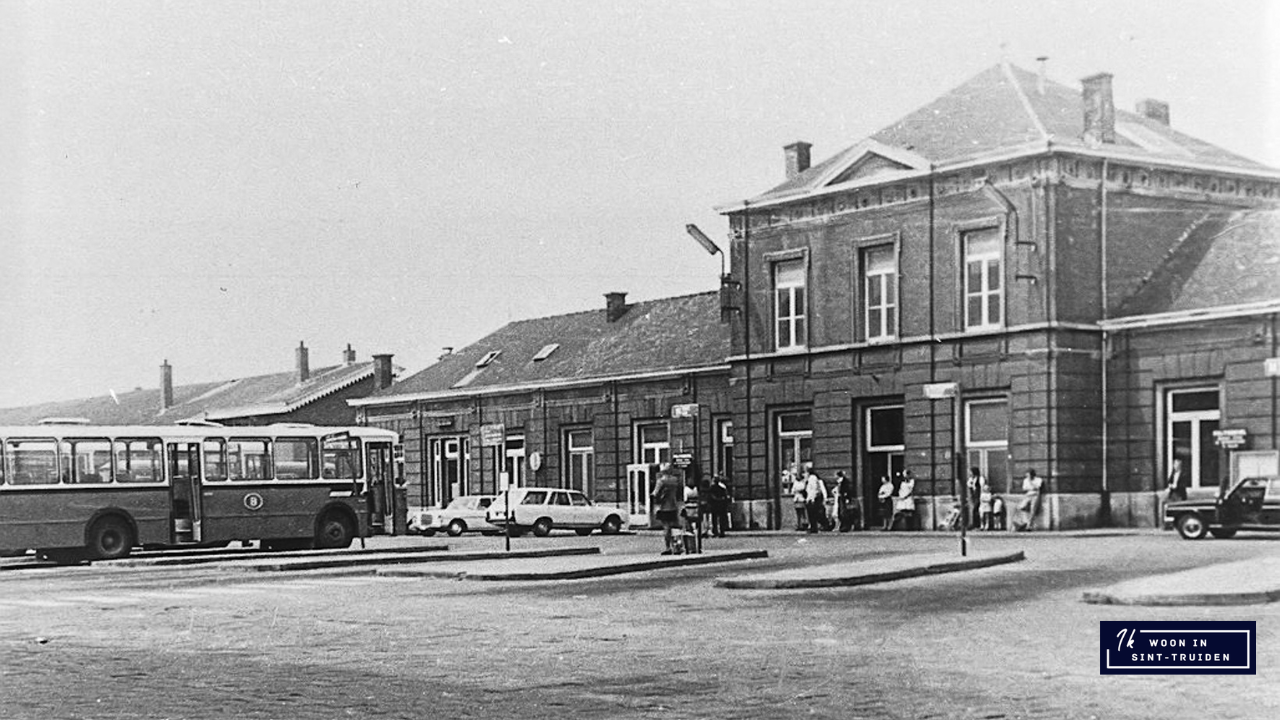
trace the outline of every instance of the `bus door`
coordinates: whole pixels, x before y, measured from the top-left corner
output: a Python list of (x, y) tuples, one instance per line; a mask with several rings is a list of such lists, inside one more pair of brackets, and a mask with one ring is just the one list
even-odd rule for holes
[(174, 542), (180, 543), (199, 542), (202, 538), (202, 516), (200, 478), (200, 443), (167, 443), (168, 469), (170, 484), (172, 525)]
[(368, 515), (368, 523), (372, 534), (390, 534), (394, 527), (394, 481), (392, 443), (388, 441), (367, 441), (365, 445), (366, 449), (366, 462), (368, 483), (366, 496)]

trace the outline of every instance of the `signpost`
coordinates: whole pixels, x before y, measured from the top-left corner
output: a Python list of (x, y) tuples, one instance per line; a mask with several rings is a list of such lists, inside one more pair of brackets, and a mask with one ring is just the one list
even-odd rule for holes
[(1216, 445), (1228, 450), (1233, 450), (1244, 446), (1247, 442), (1248, 438), (1246, 429), (1222, 429), (1213, 431), (1214, 440)]
[(960, 548), (962, 556), (967, 556), (968, 543), (967, 536), (967, 527), (970, 513), (968, 507), (968, 490), (964, 480), (960, 457), (962, 445), (960, 431), (959, 383), (955, 382), (927, 383), (922, 388), (925, 397), (932, 400), (950, 399), (952, 403), (953, 419), (952, 471), (956, 490), (960, 501)]

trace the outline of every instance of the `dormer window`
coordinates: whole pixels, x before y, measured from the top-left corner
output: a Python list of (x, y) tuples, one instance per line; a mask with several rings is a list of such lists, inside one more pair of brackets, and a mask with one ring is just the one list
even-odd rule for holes
[(532, 359), (535, 362), (539, 362), (545, 360), (559, 348), (559, 344), (555, 343), (551, 343), (544, 346), (538, 351)]
[(490, 364), (500, 355), (501, 351), (499, 350), (494, 350), (486, 353), (475, 365), (476, 368), (482, 368), (486, 367)]

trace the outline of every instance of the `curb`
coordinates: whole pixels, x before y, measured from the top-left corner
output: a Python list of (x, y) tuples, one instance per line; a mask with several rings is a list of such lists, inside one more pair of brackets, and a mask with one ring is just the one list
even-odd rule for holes
[(418, 546), (403, 546), (380, 549), (307, 550), (295, 551), (229, 550), (218, 554), (217, 550), (202, 552), (189, 551), (185, 554), (141, 554), (118, 560), (97, 560), (90, 563), (101, 567), (133, 567), (207, 564), (240, 560), (283, 559), (282, 554), (288, 554), (287, 558), (300, 558), (307, 557), (344, 559), (365, 557), (371, 555), (396, 555), (443, 552), (449, 549), (449, 545), (422, 545)]
[(722, 553), (674, 556), (662, 559), (620, 563), (613, 565), (565, 570), (502, 572), (443, 571), (395, 569), (377, 571), (379, 576), (404, 577), (429, 577), (464, 580), (487, 581), (523, 581), (583, 579), (638, 572), (671, 567), (694, 566), (768, 557), (766, 550), (748, 550)]
[(464, 562), (503, 559), (522, 559), (567, 556), (598, 555), (601, 551), (599, 547), (570, 547), (535, 550), (494, 551), (447, 553), (436, 553), (425, 556), (402, 553), (392, 557), (345, 557), (321, 558), (291, 562), (287, 560), (275, 563), (238, 566), (228, 566), (228, 568), (248, 571), (271, 572), (341, 568), (365, 565), (391, 565), (417, 563), (450, 562)]
[(1114, 594), (1105, 590), (1085, 591), (1081, 600), (1091, 604), (1141, 606), (1225, 606), (1265, 604), (1280, 600), (1280, 589), (1262, 591), (1207, 593), (1180, 593)]
[(916, 577), (977, 569), (1025, 560), (1024, 551), (1017, 552), (977, 559), (938, 563), (889, 571), (865, 573), (843, 577), (777, 578), (760, 577), (716, 580), (716, 586), (731, 589), (796, 589), (853, 586), (885, 582)]

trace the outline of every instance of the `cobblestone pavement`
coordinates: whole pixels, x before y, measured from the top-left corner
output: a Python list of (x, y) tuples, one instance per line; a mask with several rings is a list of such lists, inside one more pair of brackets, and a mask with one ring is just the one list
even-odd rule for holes
[[(1050, 535), (978, 537), (983, 549), (1025, 549), (1028, 561), (982, 570), (861, 587), (814, 590), (726, 590), (712, 585), (716, 577), (881, 553), (938, 552), (957, 548), (953, 537), (858, 533), (845, 536), (770, 535), (708, 541), (720, 549), (769, 549), (769, 560), (576, 581), (496, 584), (336, 575), (248, 576), (195, 568), (104, 570), (90, 567), (0, 572), (0, 717), (31, 718), (659, 717), (664, 718), (1280, 718), (1280, 604), (1230, 608), (1141, 608), (1087, 605), (1079, 600), (1083, 590), (1149, 574), (1280, 552), (1280, 541), (1262, 539), (1186, 542), (1167, 534), (1074, 538)], [(1258, 676), (1098, 676), (1099, 619), (1185, 619), (1257, 620)], [(654, 553), (661, 539), (643, 533), (634, 537), (521, 539), (520, 544), (599, 544), (609, 553)], [(476, 537), (450, 542), (460, 550), (499, 547), (502, 539)]]

